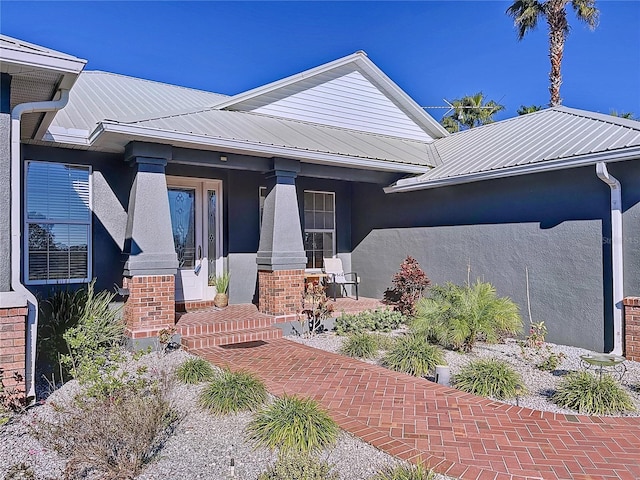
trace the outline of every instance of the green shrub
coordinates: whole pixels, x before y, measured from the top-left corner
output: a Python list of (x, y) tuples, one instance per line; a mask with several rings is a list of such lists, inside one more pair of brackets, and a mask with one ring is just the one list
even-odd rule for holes
[(459, 389), (476, 395), (501, 399), (512, 398), (516, 396), (522, 389), (523, 382), (519, 374), (512, 369), (506, 362), (494, 359), (480, 359), (472, 362), (461, 368), (460, 372), (452, 378), (454, 386)]
[(412, 334), (407, 336), (398, 337), (392, 349), (387, 352), (382, 361), (383, 366), (392, 370), (398, 371), (416, 376), (425, 376), (430, 372), (435, 370), (436, 365), (444, 365), (444, 356), (442, 351), (438, 346), (430, 344), (424, 336)]
[(333, 419), (313, 399), (285, 396), (275, 400), (272, 404), (257, 413), (253, 421), (248, 425), (247, 429), (250, 440), (258, 446), (274, 449), (279, 448), (282, 453), (308, 453), (319, 450), (336, 442), (339, 432), (339, 428)]
[(385, 309), (376, 310), (370, 311), (366, 311), (355, 314), (347, 314), (343, 313), (340, 317), (336, 319), (335, 328), (337, 334), (342, 335), (367, 331), (377, 331), (388, 332), (397, 328), (401, 325), (407, 323), (407, 319), (401, 312)]
[(267, 393), (266, 388), (263, 382), (252, 373), (243, 371), (235, 372), (225, 369), (204, 388), (200, 395), (199, 399), (200, 405), (217, 415), (224, 415), (247, 410), (252, 411), (256, 409), (266, 401)]
[(548, 356), (537, 365), (536, 366), (539, 370), (551, 372), (557, 369), (560, 361), (566, 357), (562, 352), (556, 353), (551, 351)]
[(357, 358), (371, 358), (375, 357), (378, 351), (378, 342), (375, 335), (365, 332), (360, 333), (356, 333), (348, 337), (340, 350), (340, 353), (347, 356)]
[(610, 375), (605, 374), (599, 377), (585, 371), (572, 372), (563, 379), (551, 399), (555, 403), (561, 407), (573, 409), (581, 413), (598, 415), (622, 413), (636, 410), (630, 397), (617, 383)]
[[(78, 324), (83, 312), (87, 299), (87, 291), (83, 287), (74, 291), (67, 289), (55, 289), (47, 299), (39, 303), (40, 312), (37, 341), (38, 345), (37, 350), (39, 360), (45, 360), (51, 368), (59, 364), (60, 355), (69, 355), (67, 343), (63, 337), (65, 332)], [(62, 373), (68, 378), (69, 371)]]
[(389, 304), (394, 305), (395, 309), (406, 315), (410, 316), (414, 315), (416, 302), (421, 298), (423, 294), (430, 285), (430, 281), (425, 273), (421, 268), (418, 262), (412, 256), (407, 256), (400, 266), (400, 270), (392, 277), (393, 288), (385, 290), (384, 301)]
[(184, 383), (189, 384), (196, 384), (214, 378), (215, 373), (213, 368), (209, 362), (201, 358), (190, 358), (185, 361), (177, 368), (176, 373), (177, 378)]
[(424, 334), (444, 347), (470, 352), (478, 338), (494, 344), (504, 334), (515, 334), (522, 331), (522, 321), (518, 312), (518, 306), (507, 297), (497, 298), (495, 288), (489, 283), (479, 281), (470, 286), (460, 286), (450, 283), (440, 286), (434, 286), (431, 290), (431, 297), (418, 301), (416, 317), (411, 326), (414, 331)]
[(296, 455), (284, 455), (280, 456), (274, 465), (269, 467), (267, 471), (259, 475), (258, 480), (339, 480), (339, 475), (331, 469), (333, 468), (328, 462), (322, 461), (306, 454), (298, 454)]
[(402, 465), (397, 467), (387, 466), (376, 473), (370, 480), (435, 480), (435, 472), (420, 465)]

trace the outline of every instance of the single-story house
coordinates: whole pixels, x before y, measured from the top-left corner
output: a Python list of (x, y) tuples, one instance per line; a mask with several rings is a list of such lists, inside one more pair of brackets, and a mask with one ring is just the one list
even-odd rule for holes
[(323, 257), (340, 257), (347, 271), (359, 272), (361, 295), (380, 298), (403, 259), (412, 254), (435, 283), (482, 278), (519, 304), (527, 320), (529, 298), (532, 321), (545, 321), (552, 341), (640, 357), (640, 340), (629, 322), (623, 324), (623, 297), (640, 293), (640, 122), (564, 107), (551, 108), (450, 135), (361, 51), (246, 92), (229, 96), (100, 71), (85, 71), (86, 60), (0, 35), (1, 88), (0, 123), (0, 362), (6, 371), (25, 371), (27, 395), (33, 395), (37, 298), (53, 285), (86, 283), (95, 277), (97, 289), (121, 288), (127, 295), (123, 313), (131, 339), (154, 338), (159, 330), (174, 323), (176, 308), (188, 309), (210, 304), (215, 292), (214, 279), (223, 272), (231, 272), (230, 303), (256, 303), (261, 311), (286, 321), (299, 309), (305, 272), (321, 270)]

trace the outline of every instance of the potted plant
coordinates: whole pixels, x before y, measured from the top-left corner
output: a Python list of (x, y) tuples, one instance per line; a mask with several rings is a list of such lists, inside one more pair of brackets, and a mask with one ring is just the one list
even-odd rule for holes
[(230, 276), (229, 272), (225, 272), (215, 278), (215, 285), (217, 292), (214, 298), (214, 305), (217, 307), (226, 307), (228, 304), (228, 296), (227, 292), (229, 284)]

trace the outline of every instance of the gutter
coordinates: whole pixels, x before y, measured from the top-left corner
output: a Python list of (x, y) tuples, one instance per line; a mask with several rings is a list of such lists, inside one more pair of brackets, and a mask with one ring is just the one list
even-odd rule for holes
[(55, 112), (65, 107), (69, 99), (69, 89), (61, 90), (59, 100), (51, 101), (24, 103), (15, 106), (11, 113), (11, 227), (11, 286), (14, 292), (22, 297), (23, 303), (27, 303), (28, 309), (26, 336), (26, 353), (25, 376), (26, 398), (35, 400), (35, 366), (38, 312), (38, 303), (36, 298), (21, 282), (21, 191), (21, 168), (22, 162), (20, 136), (20, 124), (22, 115), (26, 113)]
[(375, 159), (308, 150), (303, 150), (292, 147), (258, 143), (247, 140), (213, 137), (202, 134), (189, 133), (132, 125), (125, 125), (111, 121), (102, 121), (90, 135), (88, 141), (89, 145), (97, 146), (104, 142), (106, 147), (110, 147), (107, 134), (127, 135), (127, 141), (135, 140), (152, 141), (181, 147), (202, 149), (204, 145), (227, 152), (264, 157), (278, 157), (289, 158), (306, 161), (313, 163), (343, 167), (361, 168), (396, 173), (423, 174), (431, 168), (429, 165), (420, 165), (405, 163), (393, 163), (389, 160)]
[(613, 296), (614, 349), (610, 353), (616, 355), (623, 355), (623, 337), (622, 330), (624, 286), (623, 271), (624, 264), (623, 259), (622, 213), (621, 190), (621, 184), (616, 178), (610, 175), (605, 162), (600, 162), (596, 164), (596, 173), (599, 179), (605, 183), (610, 187), (611, 195), (610, 205), (611, 211), (611, 237), (612, 259)]
[(542, 161), (537, 163), (487, 171), (478, 172), (431, 180), (421, 180), (419, 176), (401, 180), (392, 185), (383, 189), (385, 193), (396, 193), (414, 191), (475, 182), (492, 179), (506, 178), (516, 176), (591, 165), (606, 161), (620, 161), (636, 159), (640, 158), (640, 147), (636, 146), (613, 151), (600, 152), (584, 155), (571, 159), (564, 159), (549, 161)]

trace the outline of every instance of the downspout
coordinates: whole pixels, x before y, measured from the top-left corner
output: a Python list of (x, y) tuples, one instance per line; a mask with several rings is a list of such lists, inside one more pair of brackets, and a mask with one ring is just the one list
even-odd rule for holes
[(623, 316), (623, 259), (622, 213), (621, 188), (620, 182), (614, 177), (610, 175), (605, 162), (600, 162), (596, 164), (596, 173), (599, 179), (608, 185), (611, 191), (611, 236), (612, 258), (613, 294), (613, 316), (614, 338), (614, 349), (609, 353), (617, 355), (623, 355), (623, 334), (622, 330)]
[(11, 113), (11, 250), (11, 286), (13, 291), (25, 297), (28, 305), (28, 315), (26, 333), (26, 354), (25, 377), (26, 399), (35, 399), (35, 366), (38, 312), (38, 303), (36, 298), (21, 282), (21, 210), (21, 163), (20, 122), (23, 114), (56, 111), (65, 107), (69, 98), (69, 90), (60, 90), (60, 100), (51, 101), (24, 103), (15, 106)]

